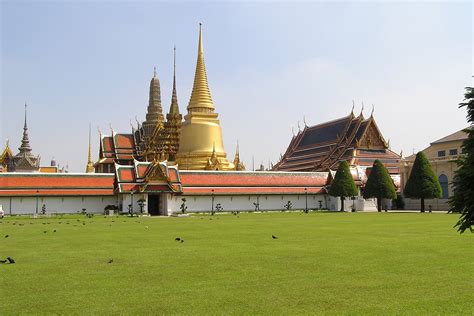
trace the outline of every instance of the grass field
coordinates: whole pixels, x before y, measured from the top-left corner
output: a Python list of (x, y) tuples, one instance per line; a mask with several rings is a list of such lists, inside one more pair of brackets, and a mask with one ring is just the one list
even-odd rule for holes
[[(0, 258), (14, 257), (16, 264), (0, 264), (0, 314), (36, 313), (79, 314), (360, 314), (474, 314), (474, 233), (460, 235), (452, 228), (458, 216), (445, 214), (371, 213), (265, 213), (257, 214), (191, 216), (187, 218), (147, 218), (70, 216), (35, 219), (24, 217), (4, 218), (0, 225)], [(175, 242), (175, 237), (183, 238), (185, 243)], [(271, 239), (272, 233), (279, 238)]]

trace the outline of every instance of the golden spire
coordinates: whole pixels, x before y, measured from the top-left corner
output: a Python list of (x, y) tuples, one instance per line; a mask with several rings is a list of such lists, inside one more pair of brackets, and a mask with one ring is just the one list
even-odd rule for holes
[(200, 22), (199, 27), (199, 35), (198, 54), (195, 75), (192, 93), (188, 106), (188, 111), (192, 111), (194, 109), (207, 109), (211, 112), (215, 111), (214, 110), (214, 106), (208, 84), (207, 76), (205, 66), (203, 49), (202, 38), (202, 25)]
[(94, 167), (91, 155), (91, 126), (89, 123), (89, 135), (88, 152), (88, 158), (86, 168), (86, 173), (94, 173), (95, 170)]
[(170, 109), (169, 113), (172, 114), (179, 114), (179, 109), (177, 97), (176, 86), (176, 45), (174, 48), (174, 52), (173, 77), (173, 82), (172, 97)]

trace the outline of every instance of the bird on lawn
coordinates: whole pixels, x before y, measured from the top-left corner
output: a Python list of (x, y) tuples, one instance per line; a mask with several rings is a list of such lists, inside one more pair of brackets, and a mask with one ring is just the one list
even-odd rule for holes
[(5, 235), (6, 236), (3, 238), (8, 238), (9, 236), (10, 235)]
[(44, 233), (47, 233), (47, 231), (44, 231)]
[(54, 234), (56, 231), (57, 230), (53, 230)]
[(181, 239), (181, 243), (184, 243), (184, 241), (185, 240)]
[(0, 263), (3, 264), (7, 262), (7, 260), (0, 260)]
[(176, 241), (181, 241), (181, 238), (180, 237), (176, 237), (175, 240)]
[(272, 239), (278, 239), (278, 237), (274, 235), (272, 235)]
[(113, 263), (113, 259), (109, 259), (108, 263), (111, 264), (109, 263)]
[(8, 260), (10, 264), (14, 264), (15, 262), (15, 260), (13, 258), (9, 257), (7, 257), (7, 261)]

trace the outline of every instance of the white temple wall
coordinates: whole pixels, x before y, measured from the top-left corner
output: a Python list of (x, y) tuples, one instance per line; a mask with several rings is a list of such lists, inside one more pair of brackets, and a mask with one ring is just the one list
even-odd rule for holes
[(138, 213), (140, 212), (140, 208), (139, 201), (144, 198), (145, 202), (143, 209), (143, 213), (147, 213), (147, 204), (148, 206), (147, 199), (147, 194), (133, 194), (133, 198), (131, 194), (120, 194), (118, 195), (119, 207), (119, 212), (126, 213), (128, 213), (129, 209), (128, 207), (132, 204), (132, 199), (133, 201), (133, 211), (134, 213)]
[[(291, 204), (290, 210), (301, 210), (306, 208), (306, 199), (305, 195), (237, 195), (232, 196), (228, 195), (215, 195), (213, 203), (212, 196), (206, 196), (170, 195), (168, 199), (167, 208), (168, 215), (181, 212), (182, 198), (186, 199), (187, 212), (210, 212), (213, 206), (215, 211), (218, 204), (220, 204), (223, 211), (255, 211), (256, 207), (254, 203), (258, 203), (260, 211), (273, 210), (284, 210), (286, 205), (290, 200)], [(307, 201), (308, 209), (316, 209), (320, 208), (319, 200), (321, 203), (321, 208), (326, 208), (326, 200), (325, 195), (321, 195), (307, 194)]]
[(33, 214), (37, 213), (41, 214), (43, 205), (45, 205), (47, 214), (58, 213), (68, 213), (72, 214), (80, 212), (84, 209), (89, 213), (103, 213), (105, 206), (112, 204), (112, 205), (116, 205), (117, 198), (111, 195), (109, 196), (69, 196), (59, 197), (55, 196), (25, 197), (0, 197), (0, 203), (6, 215)]
[[(349, 197), (345, 198), (344, 207), (344, 211), (351, 212), (354, 207), (356, 211), (377, 211), (377, 202), (375, 198), (371, 199), (365, 199), (359, 195), (354, 201)], [(328, 209), (332, 211), (339, 211), (341, 207), (341, 202), (340, 197), (334, 197), (328, 195)], [(392, 201), (389, 199), (382, 199), (382, 209), (385, 209), (385, 207), (389, 210), (391, 209)]]

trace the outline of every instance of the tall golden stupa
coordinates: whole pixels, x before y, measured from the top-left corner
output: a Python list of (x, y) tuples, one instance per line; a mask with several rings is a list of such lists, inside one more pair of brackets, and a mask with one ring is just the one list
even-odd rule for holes
[(202, 39), (202, 27), (200, 23), (197, 62), (193, 88), (190, 100), (187, 109), (188, 112), (182, 124), (179, 149), (176, 158), (179, 168), (187, 170), (230, 170), (235, 169), (234, 165), (228, 161), (224, 147), (221, 128), (218, 118), (218, 114), (214, 112), (214, 106), (208, 84), (205, 66)]

